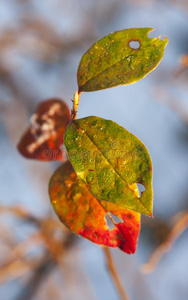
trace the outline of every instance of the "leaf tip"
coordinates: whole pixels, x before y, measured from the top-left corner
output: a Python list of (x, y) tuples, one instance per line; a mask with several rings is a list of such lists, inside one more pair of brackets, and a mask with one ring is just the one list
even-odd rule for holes
[[(167, 36), (163, 35), (159, 35), (159, 36), (155, 38), (159, 40), (162, 42), (163, 42), (164, 45), (165, 43), (165, 48), (168, 43), (168, 39)], [(149, 37), (149, 34), (157, 29), (153, 28), (148, 28), (147, 35), (148, 33), (148, 38), (152, 38), (154, 37)]]
[(165, 35), (161, 35), (157, 38), (165, 44), (165, 48), (168, 43), (168, 39)]

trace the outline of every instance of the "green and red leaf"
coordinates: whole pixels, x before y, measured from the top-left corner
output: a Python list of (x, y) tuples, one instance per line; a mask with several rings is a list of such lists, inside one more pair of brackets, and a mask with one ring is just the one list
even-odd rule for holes
[[(102, 201), (97, 200), (89, 191), (85, 184), (80, 180), (78, 178), (72, 166), (68, 160), (67, 162), (60, 167), (53, 175), (50, 181), (49, 188), (49, 192), (52, 204), (56, 213), (62, 222), (73, 232), (95, 243), (112, 247), (118, 247), (123, 251), (130, 254), (135, 252), (140, 229), (140, 214), (120, 207), (117, 205)], [(109, 229), (108, 224), (110, 220), (114, 228)]]
[[(168, 42), (168, 39), (160, 40), (160, 38), (149, 38), (148, 36), (149, 32), (153, 30), (152, 28), (132, 28), (111, 33), (95, 43), (82, 57), (78, 68), (77, 75), (78, 85), (80, 91), (95, 91), (109, 88), (121, 85), (130, 84), (136, 82), (144, 77), (155, 68), (156, 68), (163, 56), (165, 48)], [(130, 43), (135, 41), (138, 45), (136, 48)]]
[[(148, 215), (152, 215), (153, 200), (152, 179), (152, 165), (150, 156), (145, 146), (138, 138), (116, 123), (112, 121), (93, 116), (72, 121), (67, 128), (65, 135), (65, 145), (68, 152), (69, 159), (75, 170), (79, 179), (85, 183), (92, 194), (98, 199), (110, 202), (118, 205), (124, 208), (133, 210)], [(140, 183), (145, 191), (138, 193)]]
[(66, 128), (70, 121), (70, 111), (68, 107), (64, 101), (59, 99), (50, 99), (45, 101), (41, 102), (37, 109), (35, 114), (31, 118), (31, 123), (29, 128), (25, 132), (18, 144), (18, 150), (24, 157), (34, 159), (45, 161), (59, 160), (63, 160), (63, 154), (62, 147), (64, 140), (64, 135)]

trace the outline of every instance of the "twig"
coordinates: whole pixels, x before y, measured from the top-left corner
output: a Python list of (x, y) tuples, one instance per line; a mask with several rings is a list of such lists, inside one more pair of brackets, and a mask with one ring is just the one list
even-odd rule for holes
[(72, 120), (75, 120), (77, 117), (77, 113), (79, 102), (80, 97), (81, 93), (81, 91), (76, 91), (74, 97), (73, 103), (72, 116)]
[[(24, 258), (20, 259), (17, 259), (13, 261), (9, 262), (7, 261), (0, 269), (0, 285), (6, 282), (8, 282), (19, 278), (30, 272), (35, 268), (36, 268), (39, 263), (39, 261), (35, 259), (31, 261), (32, 260), (28, 261), (30, 260)], [(6, 264), (7, 262), (7, 266)]]
[(105, 255), (108, 268), (109, 271), (114, 282), (114, 284), (119, 294), (121, 300), (129, 300), (129, 299), (125, 291), (121, 282), (118, 274), (115, 267), (112, 256), (108, 247), (103, 247), (103, 248)]
[(159, 86), (155, 88), (154, 87), (154, 91), (155, 99), (157, 94), (157, 99), (158, 103), (159, 101), (161, 102), (173, 111), (187, 127), (188, 125), (188, 110), (187, 105), (182, 101), (184, 100), (179, 99), (176, 97), (165, 88), (161, 87), (163, 86)]
[(187, 212), (182, 216), (181, 216), (168, 235), (166, 240), (158, 247), (155, 250), (150, 257), (147, 263), (142, 266), (141, 269), (143, 273), (149, 273), (153, 271), (157, 265), (159, 261), (166, 252), (170, 251), (173, 245), (180, 235), (185, 231), (188, 226), (188, 212)]
[(22, 206), (18, 205), (12, 206), (4, 205), (0, 205), (0, 214), (5, 213), (11, 213), (16, 216), (29, 222), (33, 223), (37, 225), (40, 225), (41, 221), (36, 217), (30, 213)]
[(41, 262), (35, 269), (33, 274), (24, 287), (23, 287), (18, 296), (16, 299), (21, 300), (28, 300), (32, 298), (36, 293), (41, 284), (53, 269), (55, 266), (56, 268), (56, 262), (48, 255), (50, 254), (46, 254), (44, 259)]

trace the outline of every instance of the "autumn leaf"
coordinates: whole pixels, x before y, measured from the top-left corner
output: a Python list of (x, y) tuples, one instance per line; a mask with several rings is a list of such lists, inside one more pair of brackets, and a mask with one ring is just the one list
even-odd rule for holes
[[(85, 183), (92, 194), (98, 199), (107, 201), (118, 205), (127, 209), (130, 209), (148, 215), (152, 215), (152, 202), (153, 198), (152, 185), (152, 165), (149, 153), (140, 140), (125, 129), (119, 125), (112, 121), (93, 116), (72, 121), (67, 128), (65, 135), (65, 144), (69, 158), (79, 179)], [(141, 185), (144, 191), (139, 193), (139, 185)]]
[[(51, 179), (49, 185), (49, 192), (52, 204), (56, 213), (65, 226), (67, 226), (70, 230), (95, 243), (112, 247), (118, 247), (123, 251), (130, 254), (135, 252), (140, 228), (140, 214), (129, 210), (123, 209), (117, 205), (105, 202), (106, 201), (98, 201), (89, 191), (85, 184), (80, 180), (78, 178), (74, 170), (69, 161), (68, 161), (55, 171)], [(110, 221), (113, 228), (109, 229), (108, 224)]]
[(21, 154), (27, 158), (30, 158), (44, 161), (57, 160), (63, 160), (63, 152), (61, 148), (64, 141), (64, 136), (65, 130), (70, 121), (70, 111), (68, 107), (64, 101), (59, 99), (49, 99), (51, 100), (44, 101), (37, 107), (36, 113), (32, 116), (31, 121), (30, 127), (26, 131), (22, 137), (18, 145), (18, 149)]
[(82, 57), (78, 68), (77, 75), (78, 85), (80, 91), (94, 91), (114, 87), (120, 85), (130, 84), (136, 82), (144, 77), (155, 68), (156, 68), (163, 56), (165, 48), (168, 42), (168, 39), (160, 40), (160, 38), (148, 38), (148, 33), (154, 29), (150, 28), (132, 28), (111, 33), (95, 43)]

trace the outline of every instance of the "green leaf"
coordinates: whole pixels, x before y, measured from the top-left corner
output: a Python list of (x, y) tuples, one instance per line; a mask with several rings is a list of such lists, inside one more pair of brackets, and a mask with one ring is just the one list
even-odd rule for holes
[[(95, 43), (82, 57), (78, 68), (77, 77), (79, 89), (81, 91), (95, 91), (120, 85), (131, 84), (141, 79), (154, 69), (157, 67), (163, 56), (165, 48), (168, 42), (168, 39), (160, 40), (160, 38), (148, 38), (148, 33), (154, 29), (150, 28), (132, 28), (111, 33)], [(136, 50), (130, 42), (136, 41), (139, 46)]]
[[(84, 183), (80, 180), (78, 178), (69, 161), (67, 162), (57, 169), (51, 178), (49, 185), (49, 193), (52, 205), (56, 213), (65, 226), (75, 233), (95, 243), (105, 245), (112, 247), (118, 247), (123, 251), (130, 254), (135, 252), (140, 229), (140, 214), (129, 210), (124, 209), (114, 204), (103, 201), (98, 201), (89, 191)], [(110, 222), (113, 228), (109, 228)]]
[[(70, 160), (77, 174), (78, 178), (84, 182), (96, 198), (113, 203), (125, 208), (149, 215), (152, 215), (152, 165), (149, 153), (140, 140), (125, 129), (119, 125), (112, 121), (93, 116), (72, 121), (67, 128), (64, 141), (68, 154)], [(138, 184), (143, 184), (145, 191), (140, 194)]]

